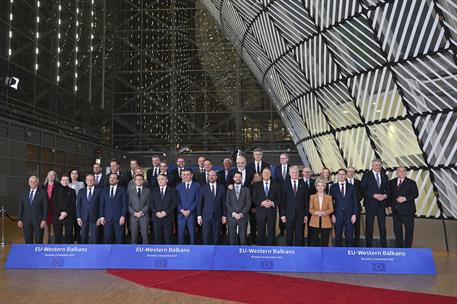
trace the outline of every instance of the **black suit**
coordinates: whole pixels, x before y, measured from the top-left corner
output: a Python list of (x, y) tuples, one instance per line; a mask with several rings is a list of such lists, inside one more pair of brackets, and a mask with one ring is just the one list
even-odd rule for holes
[[(419, 195), (416, 182), (406, 177), (402, 182), (401, 185), (398, 185), (398, 178), (391, 179), (389, 188), (390, 192), (389, 196), (390, 200), (390, 205), (392, 209), (393, 223), (394, 232), (396, 240), (396, 247), (401, 248), (411, 248), (412, 246), (414, 230), (414, 220), (416, 211), (415, 200)], [(398, 203), (396, 199), (401, 196), (405, 196), (406, 201), (402, 203)], [(405, 227), (405, 237), (403, 240), (403, 224)]]
[(134, 171), (132, 174), (132, 170), (129, 170), (126, 175), (126, 179), (127, 183), (127, 185), (130, 180), (134, 179), (135, 175)]
[[(75, 190), (67, 186), (62, 186), (61, 188), (63, 199), (62, 203), (56, 206), (54, 217), (54, 223), (55, 243), (61, 243), (62, 241), (62, 228), (66, 229), (65, 230), (65, 236), (62, 243), (71, 244), (73, 243), (73, 225), (76, 218), (76, 194)], [(60, 214), (61, 211), (67, 212), (67, 216), (63, 220), (59, 220)]]
[[(164, 175), (167, 177), (167, 186), (170, 187), (174, 187), (176, 186), (177, 178), (174, 174), (167, 172), (168, 173)], [(149, 184), (151, 189), (158, 187), (157, 175), (153, 176), (152, 176)]]
[[(54, 228), (55, 239), (55, 243), (59, 244), (62, 243), (62, 228), (59, 222), (58, 218), (61, 211), (66, 211), (67, 207), (63, 205), (65, 204), (61, 185), (55, 181), (52, 189), (51, 200), (48, 199), (48, 209), (51, 208), (48, 212), (52, 212), (52, 222), (49, 224), (52, 224)], [(45, 184), (41, 187), (43, 192), (47, 193), (47, 184)], [(48, 218), (48, 223), (50, 222)]]
[(293, 246), (295, 241), (295, 246), (300, 246), (303, 244), (304, 226), (304, 217), (308, 215), (309, 209), (309, 199), (308, 188), (301, 179), (297, 181), (297, 192), (294, 193), (291, 179), (284, 183), (282, 189), (282, 195), (280, 207), (280, 216), (286, 216), (286, 232), (287, 246)]
[[(155, 187), (151, 192), (149, 203), (149, 207), (152, 213), (151, 218), (153, 223), (154, 237), (154, 243), (159, 244), (171, 244), (173, 236), (173, 222), (175, 218), (175, 212), (177, 208), (178, 198), (178, 194), (176, 189), (167, 186), (163, 197), (161, 196), (160, 187)], [(156, 213), (161, 211), (166, 211), (166, 216), (162, 218), (157, 218)]]
[(41, 221), (46, 221), (47, 217), (47, 196), (46, 192), (39, 187), (35, 189), (33, 199), (31, 204), (30, 201), (30, 187), (22, 193), (20, 197), (19, 204), (17, 219), (23, 222), (23, 227), (25, 242), (26, 244), (30, 244), (34, 243), (39, 244), (43, 243), (43, 229), (40, 228)]
[(376, 194), (383, 194), (388, 195), (389, 191), (389, 181), (387, 175), (380, 171), (380, 188), (378, 186), (374, 173), (370, 171), (364, 174), (361, 181), (361, 188), (364, 195), (364, 204), (366, 211), (366, 247), (372, 247), (373, 243), (374, 218), (377, 217), (380, 236), (380, 241), (381, 247), (387, 247), (386, 233), (385, 220), (386, 216), (385, 209), (387, 206), (388, 198), (383, 201), (378, 201), (372, 197)]
[[(175, 178), (175, 183), (176, 185), (182, 182), (182, 178), (180, 173), (178, 169), (180, 168), (177, 167), (175, 168), (174, 169), (170, 171), (170, 175), (171, 173)], [(181, 173), (187, 168), (181, 168)]]
[[(254, 184), (252, 191), (252, 200), (256, 210), (255, 215), (256, 213), (257, 229), (258, 233), (257, 244), (263, 246), (273, 246), (275, 242), (275, 238), (276, 218), (277, 208), (280, 204), (281, 192), (281, 186), (278, 184), (270, 180), (268, 183), (268, 194), (265, 194), (265, 185), (264, 181), (260, 182)], [(274, 207), (266, 208), (261, 206), (261, 202), (267, 199), (274, 203)], [(266, 240), (266, 228), (268, 232), (268, 237)]]
[(256, 162), (254, 161), (247, 164), (246, 169), (248, 171), (252, 172), (252, 174), (258, 173), (260, 176), (263, 169), (268, 167), (269, 168), (270, 168), (270, 164), (262, 160), (261, 163), (260, 168), (260, 172), (258, 172), (258, 168), (256, 166)]
[(96, 183), (95, 186), (97, 188), (104, 188), (107, 182), (106, 183), (106, 179), (104, 175), (102, 173), (101, 175), (98, 182), (97, 181), (94, 173), (94, 178)]
[[(280, 164), (275, 166), (274, 175), (274, 180), (279, 186), (280, 184), (281, 188), (285, 181), (286, 181), (290, 179), (289, 170), (290, 166), (288, 164), (287, 166), (287, 170), (285, 178), (283, 178), (282, 173), (282, 165)], [(280, 236), (284, 236), (285, 226), (285, 225), (280, 219), (279, 224)]]
[(148, 169), (146, 173), (148, 184), (149, 182), (150, 188), (150, 189), (154, 188), (157, 184), (157, 176), (160, 172), (160, 171), (159, 167), (153, 168), (155, 167)]
[(207, 183), (207, 174), (208, 174), (205, 170), (205, 172), (195, 174), (194, 177), (195, 177), (195, 181), (201, 185), (203, 185)]
[[(363, 192), (361, 190), (361, 181), (355, 178), (353, 178), (353, 184), (355, 188), (357, 196), (358, 196), (358, 208), (357, 212), (356, 221), (354, 225), (354, 240), (353, 245), (358, 248), (360, 241), (360, 236), (361, 220), (361, 216), (362, 206), (361, 202), (364, 196)], [(349, 183), (349, 178), (348, 181)]]
[[(315, 186), (315, 179), (310, 178), (305, 181), (305, 178), (303, 178), (304, 183), (307, 188), (308, 192), (307, 200), (309, 203), (310, 197), (310, 196), (317, 193)], [(310, 246), (311, 246), (311, 237), (309, 237), (309, 230), (310, 232), (309, 221), (308, 223), (308, 230), (307, 245)], [(311, 214), (309, 214), (309, 210), (304, 212), (308, 214), (308, 219), (312, 218), (311, 217)]]
[[(227, 171), (224, 169), (217, 172), (217, 182), (223, 185), (223, 186), (227, 186), (228, 184), (228, 175), (231, 169), (227, 170)], [(226, 173), (227, 174), (227, 178), (226, 175)]]

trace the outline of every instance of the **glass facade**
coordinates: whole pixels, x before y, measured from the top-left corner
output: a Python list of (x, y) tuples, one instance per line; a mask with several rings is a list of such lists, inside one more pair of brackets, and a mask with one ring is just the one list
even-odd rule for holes
[(393, 177), (396, 166), (405, 165), (409, 170), (409, 177), (417, 181), (421, 194), (417, 202), (417, 216), (457, 218), (457, 169), (456, 165), (457, 149), (456, 115), (457, 107), (457, 4), (451, 0), (398, 0), (394, 1), (372, 0), (298, 0), (282, 1), (202, 0), (271, 99), (289, 130), (304, 163), (308, 163), (317, 173), (324, 165), (335, 171), (340, 167), (355, 166), (360, 173), (369, 168), (372, 158), (381, 158), (389, 175)]

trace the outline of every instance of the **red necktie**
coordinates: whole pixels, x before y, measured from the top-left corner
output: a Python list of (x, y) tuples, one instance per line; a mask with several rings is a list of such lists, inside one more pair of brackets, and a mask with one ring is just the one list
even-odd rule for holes
[(397, 190), (398, 192), (403, 181), (401, 178), (397, 186)]

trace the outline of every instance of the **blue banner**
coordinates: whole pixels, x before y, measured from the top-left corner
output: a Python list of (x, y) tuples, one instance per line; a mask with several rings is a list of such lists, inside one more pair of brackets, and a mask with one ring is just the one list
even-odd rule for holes
[(317, 247), (283, 247), (237, 246), (216, 246), (214, 260), (214, 270), (243, 270), (269, 272), (322, 272), (321, 255), (321, 248)]
[(170, 245), (112, 245), (108, 268), (115, 269), (173, 269), (178, 270), (182, 269), (191, 270), (213, 270), (214, 246)]
[(104, 269), (108, 268), (108, 261), (107, 257), (110, 255), (111, 245), (54, 245), (12, 244), (5, 266), (5, 268), (52, 268), (75, 269)]
[(318, 247), (292, 247), (278, 246), (274, 247), (252, 246), (213, 246), (191, 245), (73, 245), (20, 245), (14, 244), (11, 248), (4, 268), (54, 268), (77, 269), (163, 269), (186, 270), (230, 270), (276, 272), (324, 272), (347, 273), (398, 274), (428, 274), (435, 275), (436, 271), (431, 249), (374, 248)]
[(323, 272), (352, 273), (376, 273), (380, 274), (384, 273), (391, 274), (436, 274), (436, 269), (433, 260), (432, 250), (429, 248), (405, 249), (407, 248), (359, 248), (329, 247), (327, 248), (322, 248), (322, 258)]

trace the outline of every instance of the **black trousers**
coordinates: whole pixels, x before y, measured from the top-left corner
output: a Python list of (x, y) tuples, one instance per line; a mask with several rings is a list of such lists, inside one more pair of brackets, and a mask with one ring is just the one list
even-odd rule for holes
[(256, 216), (256, 212), (252, 212), (253, 207), (252, 209), (251, 207), (249, 222), (250, 220), (250, 238), (251, 244), (257, 244), (257, 238), (256, 240), (257, 230), (257, 225)]
[(360, 239), (361, 223), (361, 214), (362, 206), (359, 202), (359, 206), (358, 211), (356, 217), (356, 221), (354, 224), (354, 237), (353, 246), (358, 247), (360, 243)]
[(202, 227), (202, 232), (203, 244), (206, 245), (218, 245), (220, 226), (221, 226), (221, 222), (213, 216), (214, 217), (209, 220), (203, 220)]
[[(73, 222), (75, 221), (63, 222), (61, 221), (57, 218), (56, 217), (53, 224), (55, 239), (55, 243), (58, 244), (64, 243), (65, 244), (71, 244), (74, 242), (73, 233)], [(65, 231), (65, 235), (63, 237), (63, 230)]]
[(266, 216), (260, 216), (257, 213), (256, 223), (257, 221), (257, 244), (261, 246), (274, 246), (275, 242), (276, 222), (276, 209), (270, 208), (272, 210), (264, 210)]
[(375, 217), (377, 217), (378, 227), (380, 235), (380, 241), (381, 247), (387, 247), (386, 232), (386, 226), (385, 221), (386, 217), (385, 208), (383, 205), (375, 207), (366, 208), (366, 230), (365, 234), (366, 240), (366, 247), (373, 247), (373, 237), (374, 223)]
[(43, 236), (44, 230), (40, 228), (40, 222), (35, 222), (29, 221), (31, 222), (23, 222), (23, 228), (25, 243), (28, 244), (34, 244), (32, 243), (38, 244), (42, 244), (43, 242)]
[(173, 221), (171, 220), (165, 221), (155, 220), (154, 222), (153, 220), (154, 240), (154, 244), (172, 244), (173, 238)]
[(74, 241), (79, 244), (81, 244), (82, 243), (81, 238), (81, 228), (78, 224), (77, 221), (74, 221), (74, 225), (73, 223), (74, 229)]
[(303, 245), (304, 233), (304, 223), (302, 218), (299, 220), (287, 220), (285, 224), (286, 234), (286, 240), (287, 246), (301, 246)]
[(309, 225), (309, 237), (311, 240), (311, 246), (327, 247), (329, 243), (329, 239), (331, 230), (331, 228), (324, 228), (310, 227)]
[(97, 228), (96, 223), (83, 223), (80, 230), (81, 234), (81, 244), (88, 244), (86, 243), (92, 244), (96, 244), (97, 242)]
[[(396, 248), (410, 248), (412, 247), (414, 231), (414, 222), (415, 218), (414, 215), (400, 215), (397, 210), (393, 210), (393, 224), (394, 232), (396, 240)], [(405, 234), (403, 237), (403, 225), (405, 228)]]

